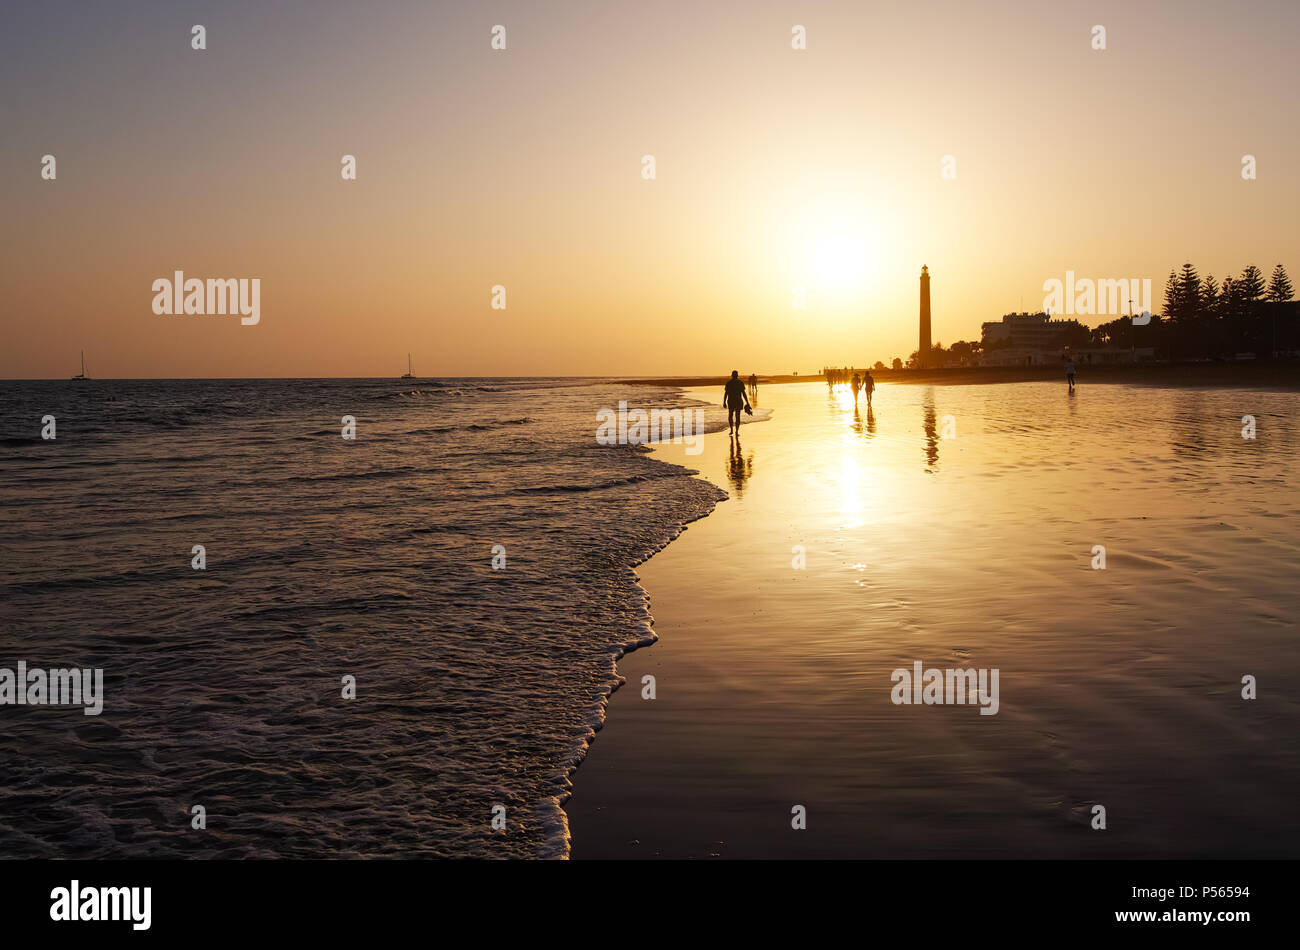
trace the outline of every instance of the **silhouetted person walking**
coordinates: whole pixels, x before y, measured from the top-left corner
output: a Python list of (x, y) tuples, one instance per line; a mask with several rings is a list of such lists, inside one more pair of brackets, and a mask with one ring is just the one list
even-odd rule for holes
[(1065, 368), (1069, 391), (1073, 393), (1075, 386), (1075, 379), (1076, 367), (1072, 357), (1067, 357)]
[(857, 406), (859, 393), (862, 384), (860, 378), (857, 373), (854, 373), (851, 380), (851, 387), (853, 394), (855, 408)]
[(872, 396), (875, 386), (874, 380), (869, 370), (864, 370), (864, 376), (862, 384), (867, 400), (869, 410), (872, 402)]
[(724, 400), (723, 405), (728, 409), (728, 423), (729, 433), (733, 432), (738, 435), (740, 416), (742, 409), (751, 411), (745, 390), (745, 384), (739, 379), (737, 370), (733, 370), (724, 388)]

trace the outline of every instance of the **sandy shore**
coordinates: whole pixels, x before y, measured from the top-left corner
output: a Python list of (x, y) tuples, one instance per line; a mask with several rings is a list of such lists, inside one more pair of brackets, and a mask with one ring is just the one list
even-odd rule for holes
[[(1079, 364), (1078, 373), (1079, 382), (1117, 384), (1150, 385), (1166, 387), (1258, 388), (1285, 391), (1300, 391), (1300, 361), (1243, 361), (1239, 362), (1154, 363), (1103, 365)], [(1060, 382), (1065, 378), (1059, 366), (1034, 366), (1030, 367), (971, 367), (925, 370), (872, 370), (873, 377), (880, 383), (943, 385), (983, 385), (1001, 383), (1041, 381)], [(686, 387), (721, 386), (726, 378), (720, 377), (672, 377), (629, 379), (624, 383)], [(815, 375), (759, 375), (760, 386), (815, 382), (821, 379)]]
[[(1058, 385), (941, 388), (881, 385), (870, 416), (818, 383), (759, 390), (774, 418), (744, 427), (736, 450), (726, 434), (709, 435), (701, 456), (663, 445), (660, 457), (698, 469), (732, 496), (640, 569), (660, 641), (619, 661), (628, 685), (613, 695), (606, 723), (576, 775), (569, 812), (573, 858), (1294, 856), (1300, 707), (1288, 688), (1297, 678), (1294, 503), (1277, 505), (1297, 454), (1294, 440), (1244, 444), (1237, 430), (1244, 409), (1280, 424), (1296, 407), (1296, 396), (1086, 388), (1072, 398)], [(890, 672), (916, 662), (939, 668), (999, 668), (1000, 712), (982, 717), (975, 707), (894, 705)], [(1252, 703), (1241, 700), (1239, 680), (1248, 671), (1279, 686)], [(1090, 568), (1092, 545), (1109, 546), (1108, 570)], [(1109, 810), (1106, 831), (1089, 828), (1097, 803)], [(790, 828), (795, 805), (807, 808), (807, 830)], [(655, 676), (656, 699), (642, 699), (642, 677)], [(792, 567), (795, 545), (805, 548), (806, 568)]]

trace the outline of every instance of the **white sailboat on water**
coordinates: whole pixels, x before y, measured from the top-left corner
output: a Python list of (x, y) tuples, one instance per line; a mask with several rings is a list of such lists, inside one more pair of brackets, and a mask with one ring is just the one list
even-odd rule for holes
[(401, 377), (403, 379), (415, 379), (411, 371), (411, 356), (408, 351), (408, 372)]
[(81, 353), (81, 373), (70, 378), (74, 381), (85, 381), (90, 378), (85, 375), (84, 349)]

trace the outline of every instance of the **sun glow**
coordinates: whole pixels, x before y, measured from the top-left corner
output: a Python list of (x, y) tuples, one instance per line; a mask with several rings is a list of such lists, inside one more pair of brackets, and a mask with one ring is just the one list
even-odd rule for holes
[(834, 234), (822, 238), (812, 249), (812, 268), (819, 281), (826, 285), (841, 289), (852, 286), (860, 282), (866, 274), (868, 261), (868, 248), (865, 240), (849, 234)]
[(861, 221), (833, 216), (824, 216), (808, 225), (803, 236), (805, 267), (810, 278), (823, 289), (839, 292), (861, 291), (877, 268), (878, 252), (867, 228)]
[(848, 413), (852, 411), (854, 407), (854, 401), (850, 385), (846, 384), (841, 384), (834, 387), (833, 396), (838, 402), (839, 407), (843, 412)]

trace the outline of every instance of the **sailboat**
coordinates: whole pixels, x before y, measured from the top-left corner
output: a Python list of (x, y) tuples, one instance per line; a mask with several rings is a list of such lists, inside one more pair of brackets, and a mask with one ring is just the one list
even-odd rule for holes
[(81, 353), (81, 373), (70, 378), (75, 381), (85, 381), (90, 378), (85, 375), (84, 353), (84, 349)]
[(415, 379), (411, 371), (411, 357), (408, 351), (408, 372), (401, 377), (403, 379)]

